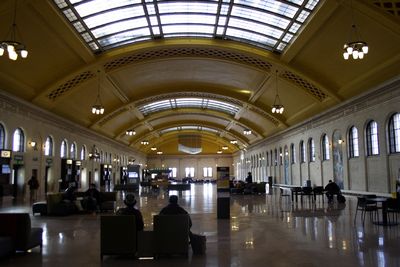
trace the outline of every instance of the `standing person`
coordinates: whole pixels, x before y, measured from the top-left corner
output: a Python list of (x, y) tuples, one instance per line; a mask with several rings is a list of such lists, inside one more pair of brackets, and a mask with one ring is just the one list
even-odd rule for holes
[(333, 201), (333, 196), (336, 194), (340, 194), (340, 188), (336, 183), (331, 180), (330, 179), (328, 183), (325, 187), (324, 190), (326, 191), (326, 195), (328, 199), (328, 203), (332, 203)]
[(37, 190), (39, 187), (39, 182), (36, 176), (32, 176), (28, 181), (27, 183), (29, 187), (30, 191), (30, 202), (32, 203), (36, 200), (37, 194)]
[(180, 206), (179, 207), (178, 200), (178, 196), (174, 195), (171, 195), (169, 198), (169, 204), (163, 208), (162, 209), (159, 214), (162, 215), (172, 215), (187, 214), (189, 218), (189, 228), (191, 228), (192, 224), (192, 222), (188, 212)]
[(136, 229), (137, 231), (141, 231), (144, 229), (144, 225), (143, 218), (141, 212), (137, 209), (135, 208), (136, 202), (135, 196), (132, 194), (127, 194), (124, 200), (124, 202), (126, 206), (125, 208), (121, 208), (117, 210), (116, 214), (119, 215), (135, 215), (136, 223)]

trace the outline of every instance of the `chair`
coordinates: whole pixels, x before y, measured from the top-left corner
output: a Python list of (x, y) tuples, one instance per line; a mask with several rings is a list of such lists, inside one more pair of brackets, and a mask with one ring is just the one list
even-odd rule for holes
[(368, 200), (368, 198), (362, 197), (358, 197), (356, 211), (354, 221), (354, 223), (356, 223), (358, 210), (359, 211), (362, 213), (360, 214), (363, 224), (365, 223), (365, 217), (366, 213), (370, 213), (370, 218), (372, 221), (372, 216), (374, 213), (377, 219), (378, 217), (378, 210), (377, 203), (372, 201)]
[(13, 251), (26, 251), (35, 247), (40, 246), (40, 250), (42, 250), (42, 237), (43, 229), (36, 227), (31, 227), (31, 221), (29, 213), (0, 213), (0, 237), (7, 237), (11, 238), (13, 245)]
[(283, 197), (284, 198), (290, 199), (291, 195), (288, 191), (288, 189), (282, 187), (278, 188), (280, 189), (280, 200), (281, 202)]
[[(398, 213), (400, 213), (400, 200), (392, 198), (389, 198), (386, 203), (387, 207), (388, 219), (394, 223), (397, 223), (398, 221)], [(392, 215), (392, 218), (390, 218), (390, 215)]]
[(316, 201), (316, 197), (319, 196), (320, 196), (321, 199), (322, 197), (322, 201), (324, 204), (324, 190), (323, 186), (317, 186), (313, 188), (314, 200), (315, 201)]
[(302, 187), (301, 196), (301, 202), (303, 202), (303, 196), (308, 196), (308, 199), (312, 201), (314, 200), (314, 195), (312, 187)]
[(184, 214), (182, 215), (154, 215), (153, 219), (154, 227), (155, 256), (158, 257), (164, 255), (183, 255), (188, 258), (189, 240), (189, 216)]
[(104, 255), (135, 255), (137, 251), (137, 236), (135, 216), (133, 215), (102, 215), (100, 218), (100, 255), (102, 260)]

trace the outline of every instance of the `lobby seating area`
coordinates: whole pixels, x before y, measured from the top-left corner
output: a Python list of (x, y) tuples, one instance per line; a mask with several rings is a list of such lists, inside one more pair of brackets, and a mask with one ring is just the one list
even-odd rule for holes
[[(183, 254), (170, 257), (152, 257), (156, 242), (147, 242), (155, 239), (156, 225), (154, 217), (168, 202), (168, 191), (161, 191), (157, 194), (149, 194), (140, 189), (135, 193), (137, 204), (143, 215), (145, 227), (142, 233), (138, 235), (137, 258), (130, 254), (124, 255), (111, 253), (102, 255), (101, 245), (102, 239), (101, 221), (103, 217), (117, 217), (110, 214), (73, 214), (69, 216), (31, 216), (32, 227), (43, 228), (43, 244), (42, 253), (38, 253), (39, 247), (27, 253), (20, 253), (0, 259), (1, 266), (137, 266), (223, 266), (320, 266), (322, 262), (325, 267), (336, 266), (352, 267), (357, 266), (375, 267), (380, 266), (400, 266), (399, 248), (400, 225), (387, 226), (376, 224), (367, 216), (363, 224), (360, 220), (354, 221), (357, 205), (357, 197), (348, 194), (346, 203), (342, 204), (335, 202), (331, 204), (326, 202), (304, 200), (303, 202), (281, 201), (279, 188), (273, 188), (265, 194), (255, 195), (232, 194), (230, 198), (230, 219), (217, 219), (217, 199), (216, 186), (212, 184), (196, 184), (191, 191), (185, 191), (179, 199), (179, 204), (189, 212), (193, 223), (190, 231), (207, 236), (207, 249), (205, 255), (195, 255), (188, 244), (188, 258)], [(31, 212), (31, 206), (26, 203), (15, 203), (3, 201), (0, 212), (4, 213), (15, 212)], [(119, 227), (115, 225), (108, 225), (108, 230), (111, 235), (124, 232), (126, 237), (132, 224), (130, 219), (129, 226)], [(123, 206), (123, 194), (117, 194), (116, 207)], [(168, 245), (162, 246), (172, 250), (174, 237), (165, 239)], [(381, 219), (381, 209), (377, 215)]]
[(38, 247), (42, 250), (42, 237), (43, 229), (39, 227), (31, 227), (31, 221), (29, 213), (0, 213), (0, 255), (4, 256), (18, 251), (25, 252), (33, 248)]
[[(46, 194), (46, 201), (41, 201), (37, 202), (32, 205), (32, 211), (33, 215), (38, 214), (42, 215), (63, 216), (79, 213), (86, 212), (82, 207), (82, 201), (85, 196), (85, 192), (76, 191), (74, 194), (76, 201), (72, 203), (64, 198), (64, 192), (52, 193)], [(98, 211), (105, 212), (114, 211), (116, 203), (116, 192), (100, 192), (99, 199), (98, 207)]]

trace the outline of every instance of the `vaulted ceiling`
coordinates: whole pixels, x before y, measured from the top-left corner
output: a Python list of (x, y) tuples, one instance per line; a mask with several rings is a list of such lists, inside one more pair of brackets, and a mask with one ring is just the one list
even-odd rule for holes
[[(0, 89), (133, 148), (154, 155), (153, 147), (165, 154), (178, 154), (179, 136), (201, 135), (202, 154), (214, 154), (224, 146), (229, 147), (222, 153), (233, 153), (310, 118), (399, 75), (400, 57), (400, 1), (356, 0), (302, 1), (276, 1), (285, 12), (292, 8), (296, 17), (310, 5), (316, 8), (305, 18), (287, 18), (288, 14), (282, 13), (278, 17), (289, 21), (283, 30), (269, 17), (274, 14), (268, 1), (196, 1), (200, 6), (191, 6), (188, 1), (119, 1), (121, 6), (108, 11), (99, 6), (99, 10), (82, 9), (92, 1), (58, 0), (37, 1), (19, 0), (17, 4), (17, 39), (26, 45), (30, 55), (25, 59), (9, 60), (5, 54), (0, 59)], [(120, 9), (124, 5), (135, 10), (145, 10), (133, 23), (149, 24), (132, 31), (130, 38), (117, 42), (121, 36), (101, 35), (99, 26), (89, 27), (95, 16)], [(369, 52), (362, 60), (343, 60), (343, 44), (349, 41), (352, 22), (356, 24), (362, 40), (368, 42)], [(0, 2), (0, 39), (6, 38), (13, 19), (15, 1), (5, 0)], [(284, 113), (278, 115), (270, 111), (277, 92), (285, 108)], [(90, 112), (98, 93), (105, 110), (103, 115), (95, 115)], [(204, 15), (204, 23), (193, 21), (184, 25), (180, 20), (188, 21), (195, 16), (198, 21)], [(237, 10), (248, 10), (249, 18), (241, 18)], [(289, 27), (298, 21), (302, 21), (295, 33)], [(124, 133), (132, 128), (137, 134), (129, 136)], [(113, 20), (104, 16), (107, 20), (106, 26), (112, 26)], [(251, 18), (265, 14), (265, 23), (259, 22), (264, 18)], [(256, 21), (264, 26), (259, 29), (254, 27)], [(218, 22), (222, 17), (226, 19), (222, 27)], [(209, 25), (210, 17), (214, 16), (214, 25)], [(251, 135), (244, 135), (243, 130), (251, 130)], [(148, 141), (149, 145), (143, 145), (141, 141)], [(120, 22), (130, 22), (128, 17)], [(272, 28), (271, 33), (262, 32)], [(243, 25), (237, 21), (247, 21)], [(120, 32), (122, 25), (117, 26)]]

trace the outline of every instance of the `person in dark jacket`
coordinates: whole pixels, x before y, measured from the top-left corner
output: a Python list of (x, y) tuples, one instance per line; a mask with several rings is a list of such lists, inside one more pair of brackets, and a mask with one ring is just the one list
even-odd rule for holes
[(85, 196), (82, 202), (83, 207), (88, 211), (96, 211), (98, 206), (100, 202), (100, 192), (97, 190), (96, 185), (97, 184), (92, 183), (88, 186), (90, 187), (85, 191)]
[(252, 179), (252, 173), (250, 172), (248, 172), (248, 176), (246, 178), (246, 183), (251, 184), (253, 182)]
[(326, 191), (326, 195), (328, 199), (328, 203), (332, 203), (333, 202), (333, 198), (336, 193), (336, 195), (340, 194), (341, 191), (339, 186), (334, 182), (331, 180), (330, 179), (327, 185), (326, 185), (324, 190)]
[(136, 229), (137, 231), (141, 231), (144, 229), (144, 225), (143, 218), (141, 212), (137, 209), (135, 208), (136, 202), (135, 196), (132, 194), (127, 194), (124, 200), (124, 202), (126, 206), (125, 208), (121, 208), (117, 210), (116, 214), (119, 215), (135, 215), (136, 223)]
[(171, 195), (169, 198), (169, 203), (166, 207), (162, 208), (159, 214), (162, 215), (172, 215), (187, 214), (189, 218), (189, 229), (192, 225), (192, 222), (188, 212), (180, 206), (179, 207), (178, 200), (178, 196), (174, 195)]

